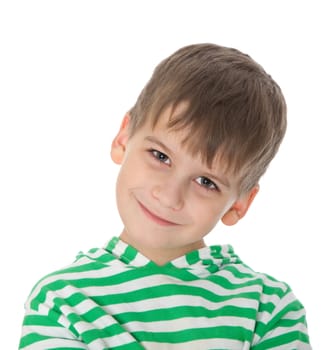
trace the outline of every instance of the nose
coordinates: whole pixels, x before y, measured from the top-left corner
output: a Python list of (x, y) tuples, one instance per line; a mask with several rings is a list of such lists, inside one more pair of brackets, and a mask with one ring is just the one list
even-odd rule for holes
[(152, 195), (154, 199), (158, 200), (161, 206), (174, 210), (178, 210), (182, 209), (184, 202), (184, 194), (183, 187), (180, 183), (173, 180), (169, 179), (169, 181), (164, 181), (161, 183), (155, 185), (152, 189)]

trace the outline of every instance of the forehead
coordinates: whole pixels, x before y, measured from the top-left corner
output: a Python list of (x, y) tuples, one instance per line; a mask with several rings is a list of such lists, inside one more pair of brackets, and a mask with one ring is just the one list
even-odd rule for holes
[(209, 143), (213, 143), (212, 138), (206, 131), (206, 127), (199, 125), (199, 122), (193, 123), (186, 115), (190, 106), (188, 102), (181, 102), (176, 105), (172, 105), (165, 108), (156, 118), (150, 118), (148, 123), (152, 130), (158, 133), (166, 135), (174, 140), (181, 146), (181, 150), (190, 153), (191, 156), (195, 158), (200, 158), (201, 162), (209, 168), (211, 169), (222, 164), (226, 165), (228, 163), (222, 151), (222, 144), (217, 150), (216, 147), (209, 147)]

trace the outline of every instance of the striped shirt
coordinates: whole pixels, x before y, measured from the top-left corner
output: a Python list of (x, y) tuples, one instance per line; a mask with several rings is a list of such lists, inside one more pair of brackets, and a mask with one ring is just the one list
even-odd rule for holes
[(43, 278), (34, 288), (26, 303), (26, 313), (24, 318), (20, 349), (28, 350), (47, 349), (104, 349), (127, 350), (150, 349), (191, 350), (252, 349), (256, 350), (269, 349), (311, 349), (308, 338), (304, 308), (294, 295), (287, 284), (278, 281), (268, 275), (255, 272), (243, 263), (235, 253), (230, 245), (206, 247), (189, 253), (162, 266), (157, 265), (145, 257), (132, 247), (115, 237), (102, 249), (92, 249), (87, 254), (80, 253), (73, 264)]

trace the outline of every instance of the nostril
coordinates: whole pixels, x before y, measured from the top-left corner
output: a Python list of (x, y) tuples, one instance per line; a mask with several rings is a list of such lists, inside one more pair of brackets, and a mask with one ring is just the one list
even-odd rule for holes
[(159, 191), (157, 187), (154, 187), (151, 192), (152, 193), (152, 197), (156, 199), (158, 199), (159, 196), (158, 195), (160, 191)]

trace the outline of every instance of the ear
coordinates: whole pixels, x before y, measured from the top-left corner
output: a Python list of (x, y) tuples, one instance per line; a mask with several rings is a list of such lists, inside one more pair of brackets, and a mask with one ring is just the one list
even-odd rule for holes
[(258, 184), (255, 186), (248, 192), (239, 198), (232, 206), (223, 216), (221, 219), (224, 224), (229, 226), (234, 225), (242, 218), (244, 217), (253, 201), (259, 190), (259, 186)]
[(111, 150), (111, 157), (113, 161), (117, 164), (121, 164), (123, 160), (129, 135), (129, 130), (128, 132), (130, 118), (129, 114), (126, 114), (122, 121), (120, 128), (112, 143)]

